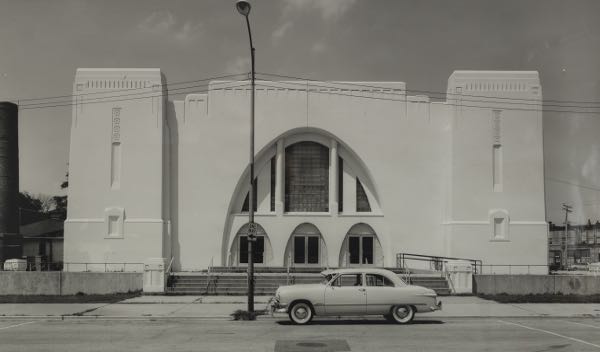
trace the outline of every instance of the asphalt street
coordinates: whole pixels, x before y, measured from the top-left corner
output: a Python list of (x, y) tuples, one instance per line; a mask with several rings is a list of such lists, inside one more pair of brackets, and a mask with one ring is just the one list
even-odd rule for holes
[(600, 319), (596, 318), (431, 318), (423, 317), (415, 320), (413, 324), (401, 326), (378, 320), (348, 320), (316, 319), (310, 326), (293, 326), (285, 318), (267, 319), (250, 322), (213, 319), (122, 319), (19, 320), (0, 320), (0, 351), (120, 351), (275, 351), (279, 352), (312, 351), (463, 351), (600, 351)]

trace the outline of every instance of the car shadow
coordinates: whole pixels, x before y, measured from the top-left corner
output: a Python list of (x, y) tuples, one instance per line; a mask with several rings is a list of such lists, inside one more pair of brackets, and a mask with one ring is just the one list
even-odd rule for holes
[[(395, 323), (384, 320), (352, 319), (314, 319), (307, 325), (401, 325)], [(414, 320), (406, 325), (430, 325), (445, 324), (445, 322), (440, 320), (424, 319), (423, 320), (419, 319), (420, 320)], [(287, 320), (276, 321), (276, 323), (283, 326), (288, 325), (295, 325), (291, 321)]]

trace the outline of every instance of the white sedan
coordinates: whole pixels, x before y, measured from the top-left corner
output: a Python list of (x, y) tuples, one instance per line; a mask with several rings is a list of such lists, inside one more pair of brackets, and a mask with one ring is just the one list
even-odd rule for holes
[(437, 294), (433, 290), (418, 286), (408, 285), (394, 273), (388, 270), (380, 269), (358, 268), (350, 269), (325, 270), (320, 274), (325, 277), (321, 284), (307, 284), (284, 286), (278, 288), (272, 302), (272, 307), (275, 312), (288, 314), (291, 321), (296, 324), (308, 324), (315, 315), (322, 316), (329, 316), (382, 315), (388, 320), (403, 324), (411, 322), (416, 312), (423, 313), (442, 309), (442, 303), (437, 298)]

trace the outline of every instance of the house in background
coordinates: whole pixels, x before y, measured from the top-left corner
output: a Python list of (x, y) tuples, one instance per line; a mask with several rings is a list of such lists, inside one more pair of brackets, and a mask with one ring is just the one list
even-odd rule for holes
[(20, 233), (23, 239), (23, 257), (27, 258), (29, 270), (57, 270), (62, 269), (63, 255), (63, 237), (64, 221), (59, 219), (54, 219), (50, 218), (41, 220), (20, 226)]

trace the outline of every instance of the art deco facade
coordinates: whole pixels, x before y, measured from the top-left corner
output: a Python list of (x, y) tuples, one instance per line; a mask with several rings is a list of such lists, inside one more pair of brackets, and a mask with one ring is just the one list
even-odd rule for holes
[[(256, 265), (338, 267), (360, 265), (394, 267), (397, 252), (480, 259), (486, 264), (547, 264), (547, 225), (545, 221), (541, 98), (541, 88), (537, 72), (455, 71), (449, 78), (446, 102), (431, 102), (427, 96), (409, 96), (403, 82), (326, 82), (316, 85), (306, 81), (256, 82), (256, 222), (260, 225)], [(169, 96), (166, 80), (158, 69), (78, 69), (75, 79), (69, 170), (69, 207), (65, 230), (65, 262), (117, 262), (142, 263), (151, 258), (172, 259), (175, 271), (198, 270), (214, 266), (244, 266), (248, 261), (246, 231), (249, 183), (248, 174), (249, 90), (248, 81), (212, 82), (206, 93), (186, 95), (180, 101)]]

